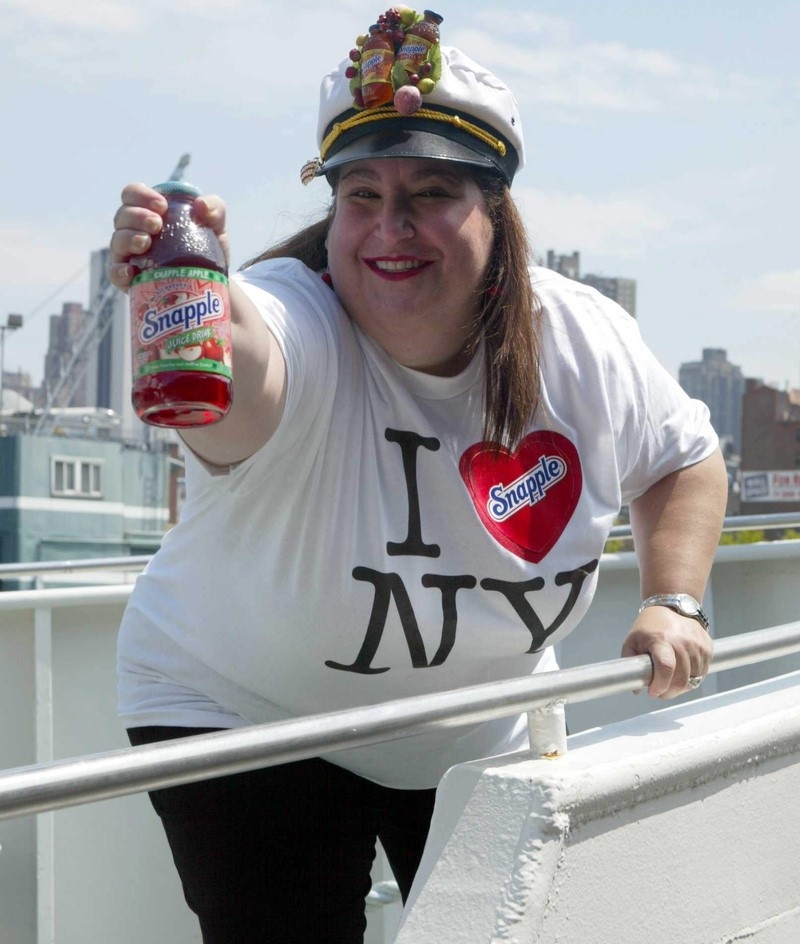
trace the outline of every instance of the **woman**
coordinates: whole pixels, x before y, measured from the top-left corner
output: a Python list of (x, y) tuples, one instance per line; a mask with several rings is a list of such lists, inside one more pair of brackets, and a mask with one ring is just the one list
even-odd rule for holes
[[(381, 109), (355, 107), (350, 60), (322, 81), (318, 159), (304, 175), (326, 176), (334, 191), (329, 216), (248, 265), (232, 281), (235, 400), (229, 415), (216, 426), (182, 431), (187, 448), (187, 498), (180, 521), (137, 583), (120, 629), (120, 710), (134, 744), (361, 705), (553, 669), (552, 645), (577, 626), (593, 595), (602, 547), (622, 502), (630, 504), (644, 600), (621, 651), (653, 657), (652, 697), (672, 698), (703, 679), (713, 650), (699, 609), (724, 514), (726, 479), (706, 408), (686, 396), (644, 347), (632, 318), (596, 292), (545, 270), (528, 268), (528, 248), (508, 187), (525, 160), (520, 119), (513, 96), (499, 80), (457, 50), (436, 47), (423, 107), (412, 112), (402, 97)], [(190, 905), (198, 914), (206, 944), (253, 940), (360, 942), (376, 837), (380, 838), (405, 898), (420, 859), (439, 778), (451, 764), (526, 747), (525, 720), (514, 718), (409, 738), (313, 760), (153, 793)], [(124, 291), (131, 282), (130, 258), (146, 250), (161, 225), (165, 199), (143, 184), (126, 186), (112, 241), (112, 281)], [(227, 245), (224, 203), (205, 196), (194, 207)]]

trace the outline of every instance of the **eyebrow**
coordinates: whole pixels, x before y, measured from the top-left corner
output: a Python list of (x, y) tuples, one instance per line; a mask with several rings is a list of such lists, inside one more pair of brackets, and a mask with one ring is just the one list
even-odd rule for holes
[[(413, 181), (434, 179), (446, 181), (452, 184), (463, 182), (467, 174), (427, 166), (417, 171), (413, 171), (410, 176)], [(372, 169), (363, 168), (353, 168), (345, 172), (339, 177), (340, 184), (352, 178), (360, 178), (371, 181), (379, 179), (381, 175)]]

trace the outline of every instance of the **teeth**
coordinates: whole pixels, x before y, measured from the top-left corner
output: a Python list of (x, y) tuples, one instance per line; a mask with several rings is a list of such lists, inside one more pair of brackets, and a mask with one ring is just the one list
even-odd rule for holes
[(375, 262), (376, 267), (383, 271), (397, 272), (420, 268), (423, 266), (423, 263), (411, 260), (395, 261), (381, 260)]

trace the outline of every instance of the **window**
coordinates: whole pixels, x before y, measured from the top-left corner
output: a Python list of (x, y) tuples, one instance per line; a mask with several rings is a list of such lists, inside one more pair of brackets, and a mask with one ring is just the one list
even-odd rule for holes
[(53, 458), (51, 465), (51, 493), (56, 496), (102, 498), (102, 461), (96, 460), (65, 458)]

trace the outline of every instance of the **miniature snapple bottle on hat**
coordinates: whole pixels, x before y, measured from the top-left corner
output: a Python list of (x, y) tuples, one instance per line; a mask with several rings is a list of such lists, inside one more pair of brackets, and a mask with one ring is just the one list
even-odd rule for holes
[(420, 80), (428, 76), (432, 72), (433, 67), (429, 57), (431, 48), (439, 42), (440, 37), (439, 26), (443, 21), (443, 17), (432, 11), (425, 9), (422, 20), (414, 20), (405, 32), (405, 37), (396, 57), (398, 63), (400, 63), (409, 75), (409, 80), (413, 85), (418, 85)]
[(232, 402), (231, 334), (227, 267), (224, 252), (214, 231), (194, 220), (193, 205), (201, 190), (180, 178), (186, 157), (169, 180), (153, 187), (166, 198), (168, 206), (161, 230), (145, 254), (132, 257), (129, 264), (136, 270), (129, 293), (131, 324), (132, 378), (132, 403), (139, 418), (150, 425), (175, 428), (198, 427), (218, 422), (226, 415)]
[(368, 36), (359, 49), (355, 50), (350, 57), (359, 63), (358, 70), (361, 81), (361, 100), (365, 107), (374, 107), (391, 102), (394, 94), (391, 79), (391, 73), (395, 60), (395, 49), (393, 39), (380, 24), (376, 24), (370, 27)]

